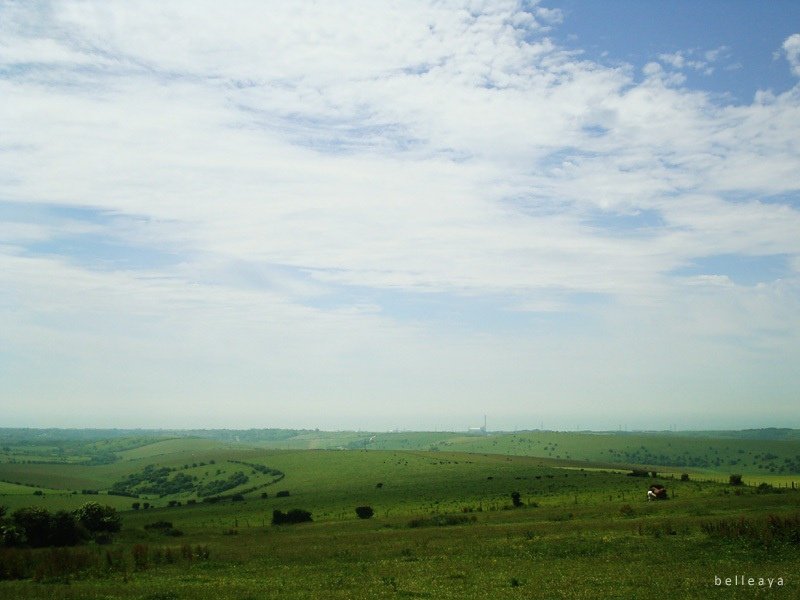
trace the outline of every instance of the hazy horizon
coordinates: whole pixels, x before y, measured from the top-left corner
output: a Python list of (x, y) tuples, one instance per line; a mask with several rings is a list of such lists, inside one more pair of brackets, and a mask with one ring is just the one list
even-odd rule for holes
[(324, 5), (248, 2), (0, 2), (0, 397), (7, 426), (210, 428), (268, 427), (372, 430), (479, 427), (488, 413), (490, 429), (737, 429), (800, 424), (800, 3), (478, 2), (339, 3)]

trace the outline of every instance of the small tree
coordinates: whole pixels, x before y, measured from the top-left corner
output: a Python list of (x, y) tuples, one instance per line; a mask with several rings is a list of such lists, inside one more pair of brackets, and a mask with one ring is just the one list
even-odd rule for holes
[(741, 474), (731, 474), (729, 477), (729, 484), (733, 486), (739, 486), (743, 485), (742, 476)]
[(285, 513), (277, 509), (273, 511), (272, 525), (293, 524), (312, 521), (311, 512), (300, 509), (292, 509)]
[(41, 547), (49, 545), (51, 534), (51, 526), (52, 516), (46, 509), (39, 507), (30, 507), (26, 508), (21, 508), (15, 511), (12, 516), (13, 522), (16, 527), (23, 532), (28, 544), (33, 547)]
[(374, 515), (374, 511), (372, 507), (368, 506), (360, 506), (355, 508), (355, 512), (360, 519), (369, 519)]
[(683, 481), (689, 481), (690, 479), (689, 474), (687, 473), (683, 473), (682, 475), (681, 473), (680, 480)]
[(140, 504), (139, 502), (133, 502), (132, 505), (132, 509), (135, 510), (139, 510), (141, 505)]
[(57, 512), (53, 515), (51, 520), (50, 543), (55, 546), (73, 546), (79, 543), (81, 536), (81, 532), (76, 521), (74, 514), (63, 510)]
[(75, 511), (75, 516), (78, 521), (90, 534), (95, 535), (99, 533), (105, 533), (109, 534), (117, 532), (121, 529), (121, 519), (116, 510), (110, 506), (102, 506), (96, 502), (87, 502)]
[(521, 500), (520, 493), (516, 491), (511, 493), (512, 502), (514, 507), (518, 507), (522, 506), (522, 502)]

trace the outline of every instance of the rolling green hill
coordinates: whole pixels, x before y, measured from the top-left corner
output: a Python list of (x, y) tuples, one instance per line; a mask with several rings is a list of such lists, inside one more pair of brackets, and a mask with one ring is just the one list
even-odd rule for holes
[[(410, 433), (382, 434), (301, 432), (289, 435), (285, 432), (266, 440), (251, 432), (246, 443), (232, 435), (195, 437), (160, 435), (145, 444), (126, 445), (124, 437), (115, 438), (114, 462), (103, 464), (0, 462), (0, 478), (20, 483), (0, 483), (0, 504), (12, 511), (22, 507), (73, 510), (90, 500), (113, 506), (121, 512), (123, 528), (110, 545), (89, 544), (68, 549), (0, 549), (0, 597), (64, 599), (111, 598), (144, 600), (275, 598), (650, 598), (653, 589), (675, 598), (709, 598), (722, 591), (713, 585), (713, 575), (758, 574), (786, 581), (779, 593), (792, 598), (800, 593), (796, 576), (800, 546), (790, 541), (800, 534), (800, 492), (791, 489), (757, 488), (673, 477), (631, 477), (618, 455), (659, 452), (703, 456), (775, 453), (791, 441), (638, 434), (590, 434), (539, 432), (470, 436), (458, 433)], [(295, 508), (310, 512), (313, 523), (271, 526), (273, 511), (287, 513)], [(653, 482), (667, 486), (668, 501), (647, 502), (644, 493)], [(727, 598), (751, 597), (753, 589), (724, 589)], [(375, 515), (366, 521), (355, 516), (357, 506), (371, 506)], [(284, 449), (281, 444), (357, 449)], [(140, 496), (108, 495), (111, 490)], [(516, 508), (511, 492), (520, 493)]]

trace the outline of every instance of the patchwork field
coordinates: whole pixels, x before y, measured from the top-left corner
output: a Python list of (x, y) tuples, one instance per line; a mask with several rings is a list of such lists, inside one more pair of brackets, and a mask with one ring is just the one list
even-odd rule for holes
[[(484, 436), (432, 433), (365, 434), (304, 432), (280, 440), (254, 439), (254, 432), (187, 437), (166, 431), (141, 444), (142, 436), (116, 437), (113, 463), (0, 461), (0, 505), (8, 507), (6, 518), (22, 507), (38, 506), (52, 512), (74, 510), (91, 500), (118, 509), (123, 527), (107, 544), (91, 542), (66, 549), (0, 549), (0, 598), (138, 598), (151, 600), (181, 598), (650, 598), (655, 585), (660, 594), (683, 598), (778, 596), (800, 597), (800, 494), (792, 488), (792, 473), (771, 475), (780, 486), (729, 485), (730, 465), (696, 470), (675, 465), (656, 468), (651, 462), (618, 460), (632, 449), (667, 456), (775, 457), (794, 457), (800, 450), (798, 440), (761, 440), (692, 436), (532, 432)], [(274, 511), (289, 514), (294, 508), (309, 512), (313, 521), (291, 525), (271, 525)], [(668, 500), (647, 503), (645, 493), (654, 482), (668, 489)], [(725, 577), (755, 577), (754, 585), (724, 585)], [(8, 456), (21, 456), (13, 442), (4, 438)], [(355, 508), (370, 506), (372, 518), (358, 518)], [(84, 451), (75, 443), (75, 456)]]

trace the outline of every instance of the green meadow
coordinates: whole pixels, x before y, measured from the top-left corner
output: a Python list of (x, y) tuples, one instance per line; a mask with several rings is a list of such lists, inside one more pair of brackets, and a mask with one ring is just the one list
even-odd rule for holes
[[(113, 539), (65, 548), (0, 549), (0, 598), (123, 598), (157, 600), (197, 598), (651, 598), (654, 592), (677, 598), (800, 597), (800, 503), (799, 438), (787, 431), (737, 436), (732, 434), (516, 432), (504, 434), (327, 432), (275, 430), (240, 432), (96, 432), (94, 436), (52, 431), (44, 439), (34, 430), (0, 430), (0, 505), (7, 507), (6, 518), (20, 508), (36, 506), (54, 513), (94, 502), (116, 508), (123, 524)], [(308, 511), (313, 521), (272, 526), (274, 512)], [(646, 491), (655, 482), (667, 487), (667, 500), (647, 502)], [(355, 508), (371, 506), (372, 518), (358, 518)], [(733, 473), (741, 475), (745, 485), (729, 485)]]

